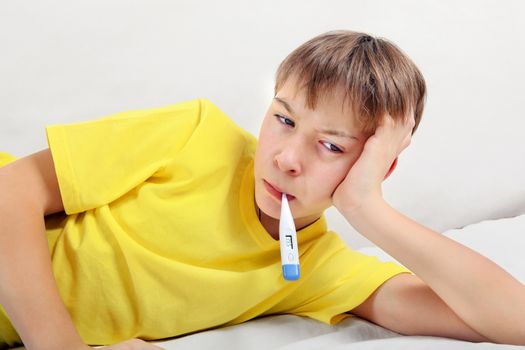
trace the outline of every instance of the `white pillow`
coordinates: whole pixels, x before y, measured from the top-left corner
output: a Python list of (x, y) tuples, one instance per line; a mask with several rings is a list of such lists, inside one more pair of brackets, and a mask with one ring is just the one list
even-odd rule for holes
[[(525, 260), (522, 258), (525, 245), (525, 215), (521, 215), (516, 217), (496, 220), (485, 221), (458, 229), (449, 230), (443, 234), (467, 246), (494, 261), (503, 268), (523, 283), (525, 283)], [(383, 261), (396, 261), (393, 258), (378, 247), (365, 247), (357, 250), (365, 254), (376, 256)]]
[[(489, 219), (494, 219), (514, 216), (525, 213), (525, 143), (523, 139), (525, 120), (522, 115), (513, 95), (508, 96), (509, 104), (502, 101), (485, 99), (471, 95), (464, 95), (465, 103), (455, 106), (454, 101), (448, 101), (442, 105), (435, 104), (435, 99), (429, 101), (428, 107), (420, 128), (414, 136), (412, 143), (400, 157), (397, 169), (385, 182), (383, 188), (385, 197), (391, 205), (420, 223), (440, 232)], [(466, 83), (465, 88), (474, 88), (475, 81)], [(439, 95), (439, 89), (434, 89), (431, 96)]]

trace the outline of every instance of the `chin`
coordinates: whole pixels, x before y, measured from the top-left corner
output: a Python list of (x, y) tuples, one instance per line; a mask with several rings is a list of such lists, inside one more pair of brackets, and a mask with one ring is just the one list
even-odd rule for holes
[(257, 207), (265, 214), (275, 219), (279, 219), (280, 217), (281, 205), (275, 199), (271, 197), (261, 188), (259, 192), (256, 188), (255, 195), (255, 202)]
[(256, 197), (256, 204), (259, 209), (265, 214), (275, 219), (279, 219), (280, 217), (280, 205), (277, 204), (267, 200), (258, 200), (257, 195)]

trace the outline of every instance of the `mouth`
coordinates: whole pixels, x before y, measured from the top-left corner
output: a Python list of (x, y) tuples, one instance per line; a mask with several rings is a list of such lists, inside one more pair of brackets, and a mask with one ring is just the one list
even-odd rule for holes
[[(263, 180), (264, 185), (268, 193), (271, 195), (280, 202), (282, 199), (282, 194), (283, 192), (277, 187), (271, 184), (265, 180)], [(291, 201), (295, 199), (295, 196), (286, 193), (288, 201)]]

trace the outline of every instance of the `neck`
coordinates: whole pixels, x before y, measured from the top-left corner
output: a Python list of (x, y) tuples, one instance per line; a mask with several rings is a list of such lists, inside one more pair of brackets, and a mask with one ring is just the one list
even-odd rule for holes
[(263, 212), (257, 207), (257, 211), (259, 220), (261, 224), (270, 235), (270, 236), (276, 240), (279, 240), (279, 220), (274, 218), (267, 215)]

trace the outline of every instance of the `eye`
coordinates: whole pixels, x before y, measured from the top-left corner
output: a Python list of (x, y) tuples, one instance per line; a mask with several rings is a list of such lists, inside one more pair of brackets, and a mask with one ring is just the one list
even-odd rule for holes
[(321, 144), (328, 150), (333, 153), (343, 153), (343, 150), (337, 146), (329, 142), (325, 141), (320, 141)]
[(293, 127), (295, 126), (295, 122), (291, 119), (285, 116), (279, 115), (280, 114), (275, 114), (275, 116), (279, 121), (281, 123), (287, 126)]

